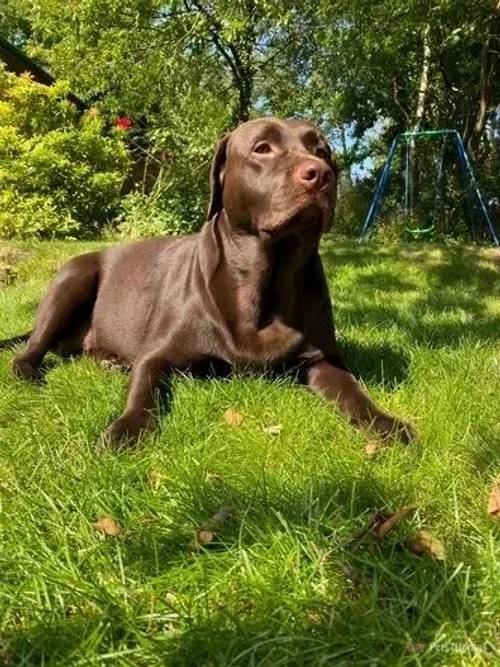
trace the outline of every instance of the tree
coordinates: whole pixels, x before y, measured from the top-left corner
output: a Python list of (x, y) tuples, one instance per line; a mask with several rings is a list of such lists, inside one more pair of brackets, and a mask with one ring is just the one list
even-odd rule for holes
[(364, 0), (319, 0), (314, 5), (298, 0), (277, 3), (267, 0), (81, 0), (4, 0), (9, 10), (2, 19), (11, 34), (20, 34), (31, 55), (46, 65), (55, 76), (69, 80), (71, 89), (110, 118), (125, 114), (135, 119), (134, 129), (149, 152), (166, 151), (170, 159), (161, 169), (164, 186), (179, 205), (186, 195), (195, 192), (197, 225), (203, 219), (201, 201), (206, 195), (206, 175), (216, 137), (255, 114), (300, 115), (318, 122), (337, 146), (347, 169), (370, 153), (376, 165), (386, 152), (388, 142), (397, 132), (413, 128), (455, 127), (460, 131), (490, 183), (496, 160), (490, 159), (497, 142), (491, 130), (500, 96), (498, 69), (499, 0), (381, 0), (369, 4)]

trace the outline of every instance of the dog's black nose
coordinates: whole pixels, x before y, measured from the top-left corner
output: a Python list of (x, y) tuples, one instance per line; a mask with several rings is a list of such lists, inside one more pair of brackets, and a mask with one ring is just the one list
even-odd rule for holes
[(331, 170), (328, 165), (319, 160), (309, 160), (302, 162), (296, 170), (295, 175), (296, 179), (303, 185), (311, 189), (314, 188), (320, 187), (326, 184), (330, 178)]

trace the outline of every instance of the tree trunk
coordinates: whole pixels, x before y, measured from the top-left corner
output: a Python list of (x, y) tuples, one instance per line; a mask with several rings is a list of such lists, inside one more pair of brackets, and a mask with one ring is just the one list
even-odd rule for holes
[[(241, 5), (245, 20), (245, 28), (231, 41), (225, 39), (222, 25), (213, 8), (201, 0), (192, 0), (192, 4), (206, 19), (210, 38), (216, 50), (228, 66), (234, 87), (238, 94), (237, 103), (231, 115), (231, 129), (240, 123), (249, 119), (251, 109), (255, 75), (253, 58), (255, 42), (255, 18), (256, 9), (255, 0), (245, 0)], [(190, 8), (190, 3), (186, 1), (186, 6)]]
[(234, 44), (228, 45), (233, 56), (236, 67), (233, 76), (234, 83), (238, 91), (238, 105), (233, 114), (234, 125), (248, 120), (250, 115), (254, 85), (254, 72), (253, 53), (255, 41), (255, 28), (254, 24), (255, 0), (247, 0), (244, 4), (244, 10), (246, 22), (246, 26), (242, 32), (236, 39)]
[(346, 136), (345, 129), (345, 125), (342, 125), (340, 131), (340, 135), (344, 160), (347, 166), (346, 173), (347, 171), (347, 176), (351, 189), (353, 186), (353, 181), (352, 177), (351, 166), (347, 153), (348, 153)]
[[(422, 64), (417, 96), (417, 104), (414, 117), (414, 121), (411, 129), (414, 133), (420, 131), (425, 113), (427, 97), (429, 85), (429, 75), (431, 56), (431, 50), (429, 40), (430, 24), (426, 24), (423, 33), (423, 41)], [(417, 200), (417, 195), (419, 188), (419, 165), (416, 156), (415, 141), (413, 138), (410, 143), (410, 162), (412, 166), (412, 177), (410, 183), (410, 216), (413, 215), (413, 208)]]
[(236, 71), (232, 75), (234, 85), (238, 93), (238, 102), (232, 113), (232, 120), (233, 126), (237, 126), (239, 123), (247, 121), (250, 116), (254, 84), (254, 70), (252, 60), (252, 47), (247, 43), (245, 43), (236, 59)]
[(474, 124), (469, 127), (465, 138), (467, 147), (472, 154), (476, 157), (481, 139), (484, 132), (491, 105), (491, 85), (496, 75), (497, 55), (495, 48), (495, 40), (498, 40), (500, 36), (500, 0), (496, 0), (491, 19), (489, 24), (487, 37), (482, 45), (481, 54), (480, 77), (480, 95), (478, 109), (475, 118)]
[(426, 24), (423, 35), (423, 54), (422, 65), (417, 98), (417, 105), (415, 113), (415, 120), (412, 129), (414, 131), (419, 131), (421, 127), (422, 121), (424, 116), (429, 84), (429, 74), (431, 55), (431, 51), (429, 41), (430, 24)]

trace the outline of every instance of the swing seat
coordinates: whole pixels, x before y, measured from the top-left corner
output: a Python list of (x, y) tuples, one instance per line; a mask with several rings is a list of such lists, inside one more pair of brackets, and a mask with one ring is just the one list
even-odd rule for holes
[(435, 224), (431, 224), (431, 225), (425, 228), (411, 228), (407, 226), (404, 227), (405, 232), (416, 236), (421, 235), (427, 234), (433, 232), (435, 228)]

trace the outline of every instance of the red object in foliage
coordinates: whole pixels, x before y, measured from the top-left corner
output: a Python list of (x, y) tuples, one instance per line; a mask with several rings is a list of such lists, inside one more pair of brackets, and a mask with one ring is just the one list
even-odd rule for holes
[(121, 117), (118, 117), (115, 122), (115, 125), (118, 130), (125, 131), (129, 130), (132, 127), (133, 123), (132, 119), (129, 118), (125, 116)]

